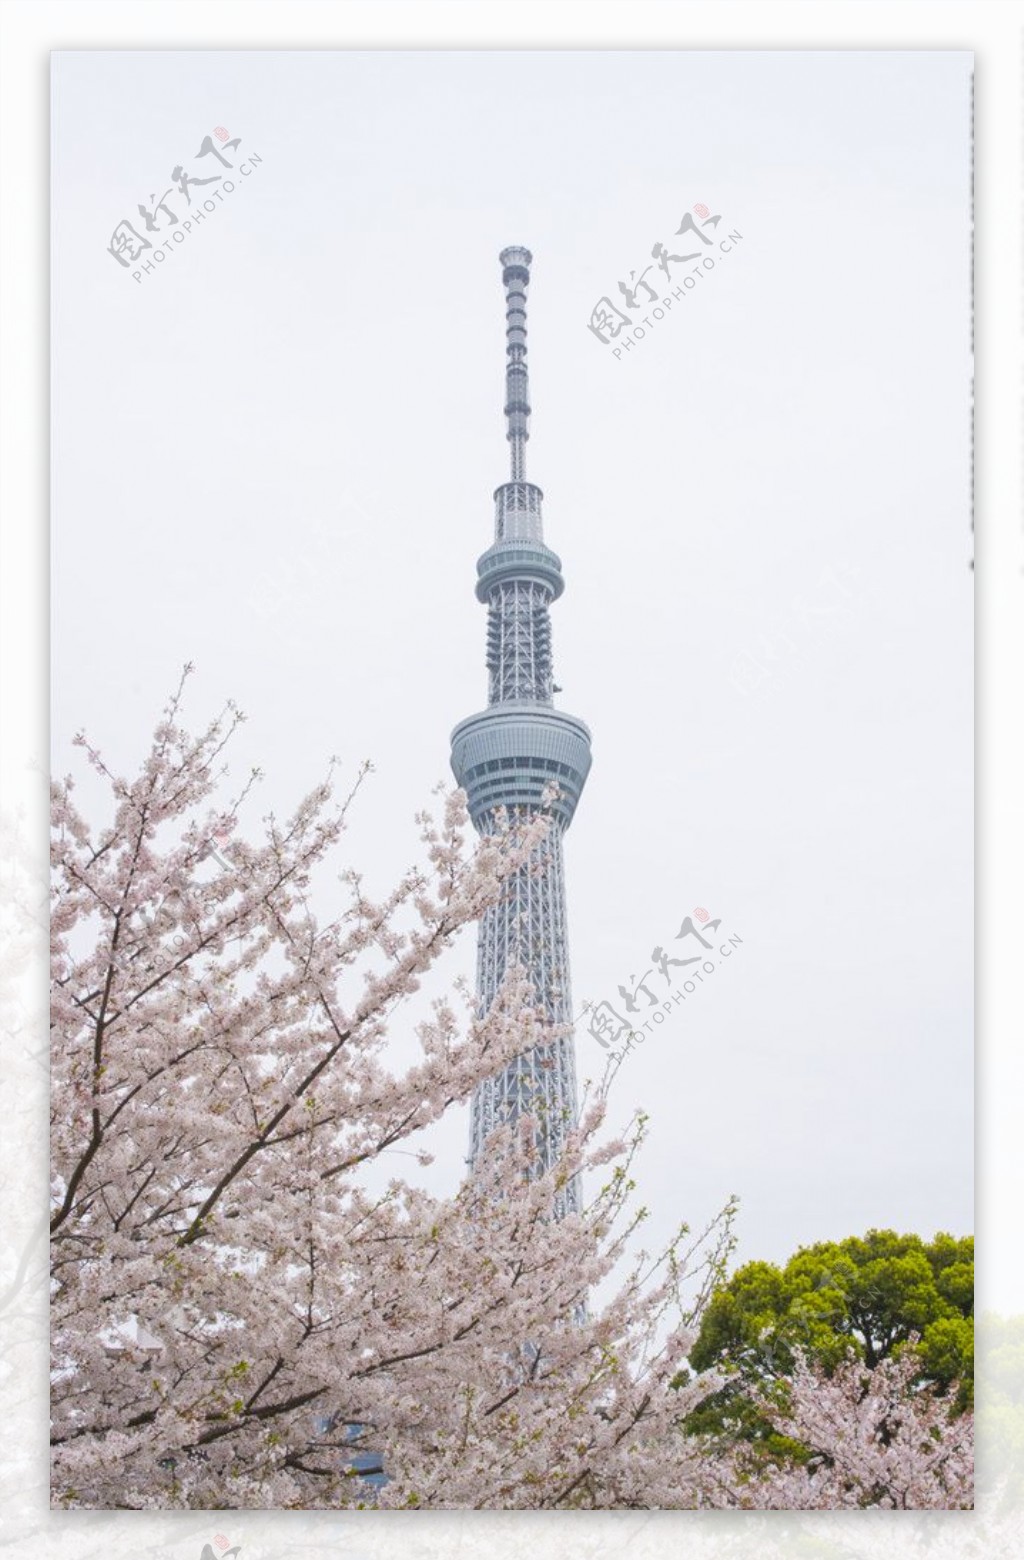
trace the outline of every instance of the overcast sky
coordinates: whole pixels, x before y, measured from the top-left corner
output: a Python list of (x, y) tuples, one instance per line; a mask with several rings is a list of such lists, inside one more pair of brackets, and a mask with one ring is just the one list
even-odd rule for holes
[[(612, 1115), (648, 1110), (651, 1138), (638, 1171), (656, 1242), (680, 1218), (703, 1222), (735, 1190), (741, 1198), (739, 1258), (785, 1259), (798, 1245), (887, 1225), (923, 1233), (972, 1229), (969, 55), (961, 53), (77, 53), (54, 56), (54, 739), (56, 770), (80, 766), (69, 739), (83, 725), (120, 770), (134, 766), (183, 661), (197, 662), (188, 712), (196, 726), (231, 696), (249, 715), (234, 746), (236, 770), (265, 769), (258, 809), (283, 811), (322, 776), (329, 755), (376, 764), (349, 834), (352, 861), (384, 889), (416, 855), (414, 815), (447, 771), (451, 726), (486, 703), (485, 611), (474, 599), (475, 559), (493, 537), (492, 489), (504, 479), (502, 246), (524, 242), (535, 254), (528, 315), (533, 419), (527, 474), (545, 489), (545, 538), (563, 559), (567, 593), (552, 610), (558, 705), (591, 725), (595, 764), (565, 848), (575, 1003), (609, 1001), (673, 942), (683, 917), (700, 905), (743, 942), (618, 1071)], [(742, 237), (619, 359), (586, 328), (593, 304), (648, 265), (656, 241), (684, 255), (680, 218), (701, 203)], [(106, 251), (116, 225), (171, 188), (177, 168), (236, 184), (140, 284)], [(450, 1190), (465, 1154), (466, 1111), (435, 1131), (426, 1185)], [(246, 177), (196, 153), (217, 126), (241, 141), (227, 159), (261, 158)], [(598, 1075), (604, 1058), (580, 1024), (579, 1074)], [(469, 938), (448, 973), (474, 967)]]

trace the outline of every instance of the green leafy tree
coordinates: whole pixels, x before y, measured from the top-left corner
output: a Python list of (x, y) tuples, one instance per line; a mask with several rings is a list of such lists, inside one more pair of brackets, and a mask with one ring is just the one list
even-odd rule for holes
[(801, 1457), (802, 1447), (779, 1436), (753, 1400), (759, 1392), (784, 1405), (798, 1350), (830, 1374), (851, 1352), (871, 1368), (909, 1348), (920, 1358), (919, 1382), (932, 1384), (942, 1393), (957, 1388), (952, 1406), (959, 1410), (971, 1406), (973, 1390), (973, 1238), (938, 1234), (930, 1241), (889, 1230), (872, 1230), (863, 1236), (801, 1248), (783, 1267), (759, 1261), (744, 1264), (713, 1295), (688, 1362), (692, 1371), (715, 1369), (727, 1377), (725, 1386), (690, 1416), (690, 1431), (758, 1443), (772, 1457)]

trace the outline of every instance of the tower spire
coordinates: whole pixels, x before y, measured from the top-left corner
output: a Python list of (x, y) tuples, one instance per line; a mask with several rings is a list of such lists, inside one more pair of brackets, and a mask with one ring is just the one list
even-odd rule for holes
[(510, 445), (510, 481), (517, 482), (525, 480), (525, 446), (529, 436), (529, 392), (527, 363), (526, 301), (530, 278), (531, 252), (523, 246), (510, 246), (502, 251), (499, 258), (503, 268), (503, 280), (506, 296), (506, 336), (507, 340), (506, 397), (507, 438)]

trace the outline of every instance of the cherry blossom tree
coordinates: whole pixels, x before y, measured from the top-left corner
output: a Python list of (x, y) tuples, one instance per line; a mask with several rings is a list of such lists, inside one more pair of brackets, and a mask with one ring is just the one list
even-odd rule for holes
[(762, 1394), (759, 1406), (777, 1431), (812, 1449), (810, 1459), (773, 1462), (757, 1455), (749, 1446), (738, 1445), (717, 1462), (718, 1504), (759, 1509), (968, 1509), (973, 1506), (974, 1434), (973, 1412), (959, 1412), (955, 1398), (933, 1385), (919, 1385), (920, 1360), (910, 1347), (870, 1368), (852, 1354), (831, 1373), (801, 1353), (787, 1391), (788, 1407), (781, 1408), (777, 1397)]
[[(421, 817), (423, 863), (377, 900), (349, 866), (342, 911), (322, 925), (312, 911), (317, 871), (335, 863), (360, 779), (339, 802), (333, 770), (285, 822), (269, 816), (258, 844), (244, 838), (240, 820), (249, 789), (224, 806), (225, 746), (242, 716), (230, 707), (196, 737), (180, 724), (184, 677), (135, 779), (121, 778), (84, 736), (77, 739), (111, 792), (111, 821), (94, 829), (76, 808), (72, 778), (53, 785), (52, 1002), (52, 1496), (61, 1507), (642, 1507), (698, 1504), (701, 1454), (676, 1428), (716, 1380), (670, 1386), (728, 1248), (730, 1208), (694, 1241), (684, 1231), (659, 1258), (636, 1253), (632, 1164), (645, 1131), (640, 1117), (614, 1141), (600, 1141), (607, 1100), (598, 1089), (552, 1170), (539, 1174), (535, 1120), (496, 1133), (474, 1174), (441, 1200), (398, 1178), (371, 1192), (365, 1169), (430, 1125), (510, 1059), (551, 1038), (517, 969), (482, 1019), (463, 988), (431, 1006), (416, 1027), (418, 1058), (403, 1070), (392, 1063), (387, 1036), (438, 959), (520, 870), (543, 870), (547, 818), (506, 823), (477, 843), (457, 792), (437, 819)], [(559, 1191), (577, 1174), (591, 1190), (582, 1214), (554, 1218)], [(615, 1271), (619, 1284), (608, 1304), (589, 1312), (587, 1297)]]
[[(230, 707), (196, 737), (182, 726), (183, 677), (136, 778), (121, 778), (83, 736), (79, 744), (110, 791), (110, 821), (91, 827), (77, 807), (71, 777), (52, 787), (52, 1496), (56, 1506), (82, 1508), (675, 1509), (717, 1507), (959, 1507), (969, 1504), (971, 1416), (950, 1420), (945, 1400), (912, 1384), (913, 1358), (840, 1366), (828, 1380), (803, 1360), (792, 1379), (788, 1410), (766, 1404), (782, 1432), (814, 1451), (806, 1466), (766, 1466), (743, 1447), (684, 1432), (696, 1406), (723, 1385), (716, 1374), (680, 1375), (731, 1246), (731, 1205), (694, 1239), (683, 1226), (661, 1254), (638, 1253), (634, 1170), (645, 1132), (643, 1116), (606, 1137), (607, 1088), (590, 1092), (558, 1163), (543, 1172), (537, 1149), (543, 1122), (526, 1118), (495, 1133), (473, 1172), (440, 1198), (407, 1180), (368, 1175), (394, 1149), (423, 1154), (422, 1133), (506, 1062), (555, 1037), (532, 1005), (526, 972), (514, 968), (485, 1017), (458, 983), (413, 1024), (407, 1016), (425, 978), (518, 872), (543, 870), (548, 818), (506, 820), (477, 842), (458, 792), (420, 821), (422, 862), (380, 899), (348, 865), (339, 914), (322, 922), (312, 908), (337, 892), (337, 866), (362, 773), (339, 801), (333, 769), (284, 822), (269, 815), (257, 843), (244, 836), (252, 781), (225, 805), (225, 748), (242, 716)], [(585, 1188), (582, 1212), (555, 1217), (572, 1176)], [(397, 1064), (396, 1033), (416, 1038), (415, 1059)]]

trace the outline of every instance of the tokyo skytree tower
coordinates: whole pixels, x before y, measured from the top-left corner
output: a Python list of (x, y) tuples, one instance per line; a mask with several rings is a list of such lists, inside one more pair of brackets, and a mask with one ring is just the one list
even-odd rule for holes
[[(496, 489), (494, 542), (477, 561), (477, 598), (488, 605), (487, 652), (489, 708), (462, 721), (452, 733), (452, 766), (458, 785), (466, 790), (471, 818), (478, 833), (490, 832), (497, 807), (522, 816), (542, 810), (544, 790), (554, 781), (559, 793), (548, 809), (554, 821), (541, 851), (542, 871), (525, 866), (507, 882), (502, 899), (485, 913), (478, 937), (477, 990), (481, 1012), (488, 1009), (510, 964), (518, 961), (530, 974), (537, 1006), (554, 1025), (571, 1023), (571, 997), (566, 920), (562, 837), (571, 822), (591, 765), (590, 734), (583, 721), (554, 709), (549, 607), (565, 589), (560, 558), (543, 543), (541, 490), (524, 477), (530, 413), (526, 350), (526, 300), (532, 257), (528, 249), (516, 245), (500, 252), (506, 301), (507, 347), (505, 412), (510, 453), (510, 479)], [(490, 1131), (530, 1113), (538, 1122), (540, 1158), (544, 1169), (552, 1165), (577, 1114), (574, 1042), (570, 1036), (536, 1048), (475, 1089), (471, 1107), (470, 1163), (476, 1160)], [(579, 1208), (579, 1187), (573, 1179), (557, 1207), (559, 1214)]]

